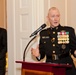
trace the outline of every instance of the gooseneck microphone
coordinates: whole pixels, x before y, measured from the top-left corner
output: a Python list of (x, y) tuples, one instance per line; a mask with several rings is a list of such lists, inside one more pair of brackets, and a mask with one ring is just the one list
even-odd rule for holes
[(40, 26), (37, 30), (33, 32), (30, 36), (31, 37), (35, 35), (44, 28), (46, 27), (46, 26), (45, 22), (44, 24)]
[(36, 37), (35, 35), (28, 43), (24, 50), (23, 55), (23, 61), (25, 61), (25, 53), (29, 45)]
[[(36, 31), (35, 31), (30, 35), (30, 37), (34, 36), (28, 43), (26, 46), (23, 53), (23, 61), (25, 61), (25, 53), (30, 43), (37, 37), (36, 34), (44, 28), (46, 27), (46, 24), (41, 25)], [(34, 36), (35, 35), (35, 36)]]

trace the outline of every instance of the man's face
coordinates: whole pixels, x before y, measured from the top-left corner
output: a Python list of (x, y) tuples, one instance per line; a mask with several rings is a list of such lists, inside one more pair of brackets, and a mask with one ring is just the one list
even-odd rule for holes
[(48, 14), (48, 18), (51, 25), (51, 27), (55, 27), (59, 25), (60, 21), (60, 14), (58, 10), (56, 8), (55, 10), (51, 9)]

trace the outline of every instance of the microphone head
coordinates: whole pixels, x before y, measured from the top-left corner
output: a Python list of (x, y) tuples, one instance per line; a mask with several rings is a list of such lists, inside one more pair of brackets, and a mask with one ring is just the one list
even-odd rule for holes
[(45, 28), (46, 26), (46, 24), (45, 23), (40, 27)]
[(44, 28), (46, 27), (46, 26), (45, 22), (44, 24), (40, 26), (37, 30), (33, 32), (30, 36), (31, 37), (35, 35)]

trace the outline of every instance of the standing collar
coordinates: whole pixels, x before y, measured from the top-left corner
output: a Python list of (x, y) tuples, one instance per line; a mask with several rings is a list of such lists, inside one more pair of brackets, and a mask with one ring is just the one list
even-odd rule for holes
[(60, 24), (57, 26), (53, 28), (51, 27), (50, 26), (51, 30), (55, 30), (60, 29), (58, 28), (62, 26)]

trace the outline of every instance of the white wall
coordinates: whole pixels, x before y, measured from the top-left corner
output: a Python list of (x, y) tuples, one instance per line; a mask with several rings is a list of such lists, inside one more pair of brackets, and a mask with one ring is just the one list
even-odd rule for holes
[[(15, 61), (23, 61), (23, 53), (26, 46), (30, 39), (29, 37), (32, 32), (36, 29), (42, 24), (44, 23), (44, 0), (30, 0), (32, 1), (28, 0), (7, 0), (7, 17), (8, 15), (7, 19), (8, 27), (7, 25), (8, 35), (8, 75), (21, 75), (21, 64), (16, 63)], [(30, 49), (26, 57), (26, 61), (30, 61), (32, 62), (34, 61), (31, 56), (30, 51)]]
[(76, 31), (76, 0), (67, 0), (67, 24), (73, 27), (73, 29), (74, 27)]

